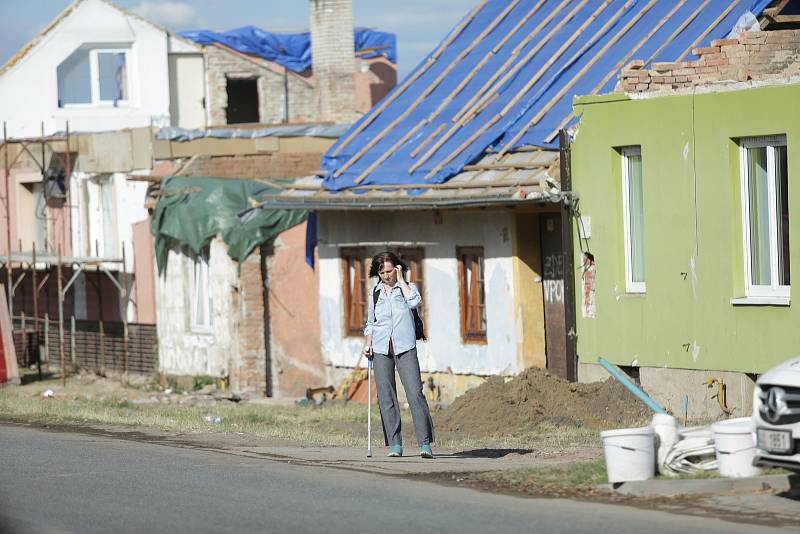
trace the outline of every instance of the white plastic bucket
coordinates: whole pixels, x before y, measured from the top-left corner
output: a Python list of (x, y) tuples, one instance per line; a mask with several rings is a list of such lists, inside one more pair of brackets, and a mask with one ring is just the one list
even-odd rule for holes
[(655, 473), (654, 431), (651, 426), (645, 427), (604, 431), (599, 435), (603, 441), (608, 478), (609, 483), (642, 480), (646, 480), (653, 477)]
[(656, 464), (659, 472), (663, 474), (673, 474), (664, 468), (665, 458), (675, 444), (679, 440), (677, 420), (672, 416), (662, 413), (656, 413), (652, 420), (651, 425), (654, 431), (656, 440)]
[(733, 478), (750, 477), (758, 475), (761, 471), (759, 468), (753, 467), (752, 463), (756, 453), (756, 446), (753, 421), (750, 417), (744, 417), (713, 423), (712, 428), (719, 471), (722, 476)]

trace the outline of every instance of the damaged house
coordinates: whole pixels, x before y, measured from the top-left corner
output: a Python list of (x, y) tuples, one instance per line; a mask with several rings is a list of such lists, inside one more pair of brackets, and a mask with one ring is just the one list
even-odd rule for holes
[(568, 136), (563, 131), (579, 121), (572, 111), (572, 96), (612, 90), (619, 70), (637, 53), (645, 51), (655, 62), (675, 59), (704, 39), (725, 37), (751, 5), (729, 1), (681, 2), (482, 0), (450, 31), (440, 45), (324, 155), (321, 177), (306, 177), (267, 200), (265, 207), (309, 209), (316, 213), (320, 285), (319, 295), (322, 351), (331, 376), (340, 376), (358, 363), (368, 299), (375, 281), (367, 279), (368, 260), (381, 249), (394, 249), (411, 264), (411, 279), (422, 288), (428, 340), (420, 350), (420, 363), (429, 385), (442, 400), (452, 399), (487, 375), (513, 375), (530, 366), (544, 367), (573, 381), (577, 376), (572, 217), (576, 198), (571, 186)]
[(748, 31), (723, 39), (703, 41), (692, 51), (699, 59), (677, 56), (670, 62), (652, 62), (646, 49), (635, 53), (636, 60), (621, 71), (615, 93), (577, 98), (574, 111), (582, 117), (572, 151), (573, 188), (580, 193), (582, 214), (591, 224), (577, 228), (575, 235), (596, 260), (590, 271), (576, 271), (576, 284), (587, 285), (594, 298), (578, 301), (578, 346), (581, 380), (593, 380), (602, 371), (596, 363), (598, 356), (625, 367), (659, 404), (693, 420), (745, 415), (751, 412), (755, 379), (761, 373), (797, 355), (799, 314), (794, 289), (800, 276), (800, 232), (796, 231), (800, 193), (796, 186), (800, 172), (800, 30), (797, 23), (797, 2), (774, 2)]
[(143, 205), (147, 184), (130, 178), (152, 172), (151, 126), (170, 124), (170, 56), (200, 53), (201, 47), (105, 0), (75, 0), (0, 69), (0, 99), (3, 103), (3, 146), (4, 212), (0, 224), (0, 250), (14, 323), (17, 353), (23, 365), (45, 362), (89, 367), (100, 371), (151, 372), (157, 368), (155, 329), (154, 272), (148, 215)]
[[(241, 37), (258, 31), (252, 28), (221, 34), (195, 32), (184, 34), (203, 43), (208, 58), (210, 123), (217, 127), (206, 130), (163, 129), (155, 135), (156, 174), (176, 176), (162, 180), (155, 177), (153, 229), (160, 272), (157, 288), (160, 373), (181, 377), (204, 375), (227, 378), (232, 393), (253, 396), (302, 396), (308, 388), (331, 384), (322, 356), (319, 334), (319, 270), (313, 270), (314, 250), (306, 250), (306, 211), (262, 208), (263, 199), (280, 191), (289, 181), (318, 172), (322, 155), (348, 127), (331, 123), (352, 120), (393, 85), (394, 36), (377, 32), (353, 31), (351, 2), (310, 2), (311, 34), (270, 36), (285, 46), (279, 55), (264, 45), (257, 51), (244, 46)], [(251, 80), (249, 115), (232, 119), (233, 96), (245, 80)], [(225, 128), (226, 123), (287, 122), (288, 124), (249, 124), (245, 127)], [(375, 71), (389, 77), (373, 78)], [(303, 46), (290, 48), (295, 39)], [(307, 53), (313, 50), (312, 66)]]

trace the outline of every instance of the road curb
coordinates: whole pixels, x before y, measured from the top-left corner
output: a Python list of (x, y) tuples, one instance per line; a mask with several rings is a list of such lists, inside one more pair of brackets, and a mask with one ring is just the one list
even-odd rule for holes
[(603, 489), (613, 491), (620, 494), (635, 496), (671, 496), (693, 494), (735, 493), (750, 493), (769, 490), (785, 491), (800, 487), (800, 475), (786, 474), (778, 474), (736, 479), (726, 478), (711, 479), (651, 480), (626, 482), (619, 484), (602, 484), (596, 487)]

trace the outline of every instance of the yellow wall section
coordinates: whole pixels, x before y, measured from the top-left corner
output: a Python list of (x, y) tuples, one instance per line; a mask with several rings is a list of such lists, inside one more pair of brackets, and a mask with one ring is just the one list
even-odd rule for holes
[(539, 223), (539, 214), (516, 214), (515, 219), (512, 247), (514, 271), (514, 295), (515, 317), (518, 327), (517, 350), (517, 359), (520, 369), (531, 367), (546, 368), (546, 360), (544, 322), (544, 307), (541, 277), (541, 253)]

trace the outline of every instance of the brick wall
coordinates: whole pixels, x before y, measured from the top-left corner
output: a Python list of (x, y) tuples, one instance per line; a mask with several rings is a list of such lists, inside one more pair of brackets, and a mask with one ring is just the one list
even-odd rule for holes
[(239, 178), (243, 179), (264, 177), (291, 178), (303, 177), (314, 173), (320, 168), (321, 154), (313, 152), (305, 153), (276, 153), (233, 156), (199, 157), (193, 161), (182, 171), (182, 175), (191, 176), (206, 176), (226, 178)]
[[(245, 58), (227, 49), (216, 46), (208, 46), (207, 51), (208, 115), (210, 126), (226, 125), (226, 110), (228, 105), (227, 90), (227, 78), (257, 78), (260, 122), (267, 124), (282, 123), (285, 117), (285, 83), (281, 66), (269, 65), (257, 58)], [(290, 73), (288, 77), (289, 99), (289, 122), (307, 122), (315, 120), (315, 94), (313, 85), (300, 76)]]
[(353, 28), (352, 0), (310, 0), (309, 4), (311, 25), (312, 55), (316, 94), (319, 110), (318, 121), (347, 122), (355, 120), (356, 101), (354, 75), (355, 70)]
[(691, 52), (700, 57), (696, 61), (653, 63), (650, 69), (644, 69), (643, 61), (633, 61), (622, 70), (617, 88), (629, 92), (642, 92), (677, 89), (728, 81), (734, 82), (757, 81), (789, 77), (800, 74), (800, 30), (780, 30), (742, 33), (738, 38), (714, 40), (709, 47), (697, 48)]
[(232, 289), (232, 308), (237, 317), (238, 343), (239, 360), (240, 364), (238, 371), (239, 391), (243, 393), (253, 393), (263, 397), (267, 392), (267, 377), (264, 320), (264, 300), (260, 253), (257, 248), (241, 266), (238, 288)]

